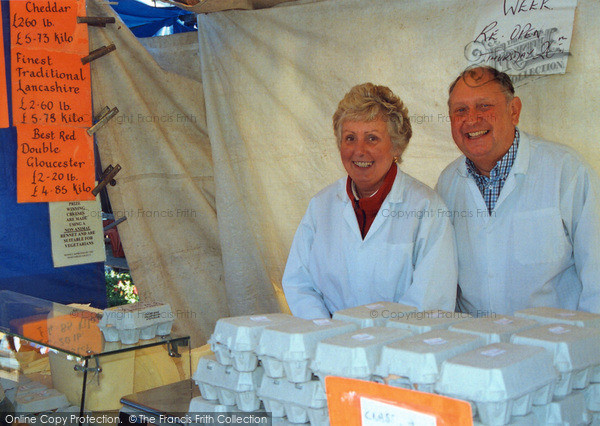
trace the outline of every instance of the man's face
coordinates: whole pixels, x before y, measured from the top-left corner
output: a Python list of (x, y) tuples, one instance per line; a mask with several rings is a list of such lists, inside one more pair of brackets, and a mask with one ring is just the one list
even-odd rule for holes
[(518, 123), (521, 107), (520, 99), (516, 96), (508, 102), (499, 82), (490, 81), (491, 76), (484, 76), (477, 82), (468, 78), (459, 80), (455, 86), (449, 98), (449, 111), (451, 122), (452, 136), (457, 146), (477, 167), (481, 173), (488, 175), (491, 170), (509, 149), (514, 139), (515, 127)]

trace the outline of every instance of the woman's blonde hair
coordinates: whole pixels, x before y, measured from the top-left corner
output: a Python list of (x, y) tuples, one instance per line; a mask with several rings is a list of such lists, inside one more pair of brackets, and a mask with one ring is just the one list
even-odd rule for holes
[(394, 155), (398, 157), (398, 163), (402, 154), (406, 148), (412, 135), (412, 130), (407, 109), (400, 98), (393, 93), (388, 87), (369, 83), (364, 83), (353, 87), (339, 103), (336, 111), (333, 116), (333, 127), (338, 147), (341, 148), (342, 126), (345, 121), (372, 121), (380, 118), (387, 122), (388, 133), (391, 139)]

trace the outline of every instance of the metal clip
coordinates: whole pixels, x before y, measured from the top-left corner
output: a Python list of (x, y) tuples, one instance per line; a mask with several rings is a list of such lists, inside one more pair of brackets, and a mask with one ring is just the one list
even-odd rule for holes
[(115, 23), (115, 18), (113, 17), (86, 17), (88, 16), (82, 17), (78, 16), (77, 19), (77, 23), (83, 23), (88, 25), (89, 26), (94, 26), (105, 27), (107, 23)]
[(119, 111), (117, 107), (115, 107), (110, 110), (102, 115), (101, 114), (109, 107), (104, 107), (98, 116), (100, 116), (93, 126), (88, 129), (87, 130), (88, 135), (92, 136), (96, 132), (101, 128), (111, 119), (116, 115)]
[(115, 50), (116, 50), (116, 48), (114, 44), (109, 44), (111, 45), (101, 47), (90, 52), (88, 56), (81, 58), (81, 61), (83, 65), (84, 65), (97, 59)]
[(104, 171), (102, 175), (102, 179), (99, 183), (91, 192), (95, 197), (108, 183), (112, 186), (116, 185), (116, 181), (112, 178), (121, 170), (121, 166), (118, 164), (115, 166), (109, 165)]

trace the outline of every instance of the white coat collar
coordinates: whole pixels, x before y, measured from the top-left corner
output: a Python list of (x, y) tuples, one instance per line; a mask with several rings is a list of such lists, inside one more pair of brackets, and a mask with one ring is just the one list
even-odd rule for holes
[[(520, 130), (520, 138), (516, 157), (510, 172), (511, 175), (520, 174), (526, 174), (529, 166), (530, 154), (530, 136), (524, 132)], [(459, 162), (459, 166), (457, 167), (457, 171), (461, 177), (469, 177), (465, 161), (465, 156), (461, 155)]]
[[(404, 191), (404, 184), (406, 177), (405, 173), (401, 171), (398, 166), (396, 175), (390, 192), (384, 201), (384, 203), (400, 203), (403, 201)], [(339, 200), (348, 203), (351, 201), (346, 191), (346, 187), (347, 177), (339, 180), (340, 184), (338, 188), (337, 196)]]

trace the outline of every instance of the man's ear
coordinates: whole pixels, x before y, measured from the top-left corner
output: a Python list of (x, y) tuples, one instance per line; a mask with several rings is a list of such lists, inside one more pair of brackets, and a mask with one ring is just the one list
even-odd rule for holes
[(510, 110), (511, 120), (513, 125), (518, 125), (522, 104), (520, 98), (515, 96), (511, 101), (509, 106)]

